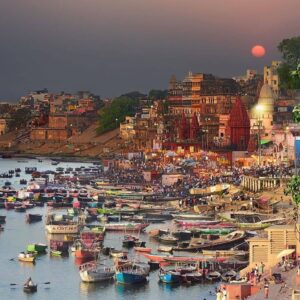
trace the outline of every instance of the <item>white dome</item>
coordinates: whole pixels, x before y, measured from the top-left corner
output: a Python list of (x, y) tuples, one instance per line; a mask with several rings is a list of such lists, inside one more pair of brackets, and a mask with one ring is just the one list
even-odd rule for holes
[(261, 89), (259, 98), (258, 100), (258, 104), (262, 106), (264, 112), (273, 112), (274, 110), (274, 96), (271, 88), (268, 84), (264, 84)]

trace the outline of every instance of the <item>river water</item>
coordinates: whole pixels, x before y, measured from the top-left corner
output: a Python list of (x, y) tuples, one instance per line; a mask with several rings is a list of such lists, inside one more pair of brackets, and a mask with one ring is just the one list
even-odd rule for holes
[[(94, 284), (82, 283), (78, 273), (78, 267), (72, 254), (68, 258), (52, 257), (47, 254), (38, 257), (35, 265), (21, 263), (16, 259), (20, 251), (25, 251), (28, 243), (49, 243), (49, 238), (45, 231), (44, 222), (29, 224), (25, 223), (25, 214), (1, 209), (0, 214), (7, 216), (4, 232), (0, 232), (0, 300), (36, 299), (41, 300), (75, 300), (122, 299), (126, 300), (139, 299), (148, 300), (152, 299), (177, 300), (210, 300), (216, 298), (210, 292), (214, 292), (214, 285), (209, 285), (175, 286), (171, 286), (159, 283), (158, 278), (158, 271), (151, 272), (147, 283), (141, 285), (127, 286), (118, 285), (114, 281)], [(55, 170), (57, 166), (51, 165), (51, 161), (46, 159), (41, 163), (34, 159), (0, 159), (0, 173), (17, 168), (22, 170), (21, 177), (9, 179), (0, 179), (0, 187), (6, 181), (10, 181), (15, 188), (20, 188), (19, 182), (20, 178), (31, 178), (23, 172), (26, 167), (36, 167), (40, 170)], [(121, 249), (123, 233), (106, 233), (104, 245)], [(30, 295), (25, 294), (22, 289), (22, 285), (29, 276), (38, 284), (38, 292)], [(90, 166), (90, 163), (79, 163), (61, 162), (58, 167), (71, 167)], [(147, 247), (152, 247), (154, 254), (158, 244), (154, 240), (150, 241), (145, 233), (140, 237), (147, 242)], [(47, 209), (46, 205), (44, 208), (33, 208), (30, 212), (46, 215)], [(169, 224), (156, 224), (148, 226), (147, 230), (157, 227), (167, 227)], [(134, 251), (130, 251), (130, 256), (134, 258)], [(45, 282), (52, 282), (49, 284), (42, 284)], [(10, 286), (13, 282), (16, 286)]]

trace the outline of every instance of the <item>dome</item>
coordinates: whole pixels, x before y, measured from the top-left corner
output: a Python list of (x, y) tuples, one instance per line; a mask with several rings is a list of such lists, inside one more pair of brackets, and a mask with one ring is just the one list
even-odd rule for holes
[(261, 89), (260, 94), (258, 101), (258, 104), (262, 106), (263, 106), (263, 110), (268, 113), (268, 112), (272, 113), (274, 110), (274, 96), (271, 88), (268, 84), (264, 84)]
[(274, 99), (274, 96), (271, 88), (266, 82), (262, 87), (260, 93), (259, 98), (270, 98)]

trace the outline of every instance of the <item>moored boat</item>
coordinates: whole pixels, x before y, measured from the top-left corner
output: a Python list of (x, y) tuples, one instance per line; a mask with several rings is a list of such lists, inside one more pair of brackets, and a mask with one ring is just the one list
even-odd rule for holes
[(90, 262), (82, 265), (79, 268), (79, 273), (82, 281), (85, 282), (99, 282), (108, 280), (112, 279), (115, 273), (115, 270), (102, 264), (94, 262)]
[(73, 225), (46, 225), (46, 230), (51, 234), (77, 234), (79, 230), (79, 226), (75, 224), (76, 225), (72, 224)]
[(27, 247), (27, 251), (30, 252), (45, 253), (46, 250), (48, 246), (46, 244), (36, 243), (34, 244), (29, 244)]
[(21, 252), (18, 256), (18, 260), (22, 262), (35, 263), (35, 258), (32, 254), (28, 254), (27, 252), (27, 254), (23, 252)]
[(143, 247), (134, 247), (134, 250), (137, 252), (151, 253), (152, 249), (151, 248)]
[(150, 268), (148, 264), (136, 263), (128, 263), (130, 264), (125, 264), (121, 266), (116, 268), (116, 274), (115, 276), (117, 283), (124, 284), (135, 284), (145, 282), (149, 274)]
[(170, 270), (171, 271), (163, 270), (161, 269), (159, 274), (159, 278), (161, 282), (169, 284), (175, 283), (179, 283), (180, 281), (181, 276), (180, 272), (178, 272)]
[(27, 214), (26, 217), (26, 222), (30, 223), (37, 222), (42, 220), (42, 215), (38, 214)]
[(26, 293), (33, 293), (37, 292), (37, 285), (33, 285), (25, 284), (23, 287), (23, 291)]
[(125, 232), (132, 231), (141, 231), (145, 229), (149, 224), (147, 223), (109, 223), (105, 225), (105, 230), (108, 231), (127, 231)]

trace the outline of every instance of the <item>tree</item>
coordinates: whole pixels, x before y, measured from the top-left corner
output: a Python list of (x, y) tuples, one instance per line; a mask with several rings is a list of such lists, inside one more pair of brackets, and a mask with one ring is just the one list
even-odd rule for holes
[(97, 130), (99, 134), (101, 134), (114, 129), (118, 127), (120, 123), (124, 121), (126, 116), (133, 116), (137, 110), (139, 104), (139, 100), (135, 99), (125, 96), (121, 96), (114, 99), (111, 104), (104, 107), (99, 111), (99, 126)]
[(283, 63), (279, 66), (278, 70), (278, 74), (280, 79), (281, 84), (281, 88), (286, 89), (300, 89), (300, 76), (294, 76), (297, 75), (298, 66), (300, 63), (300, 35), (299, 37), (295, 37), (288, 39), (282, 40), (278, 46), (279, 51), (282, 53)]
[(13, 112), (11, 116), (12, 117), (12, 121), (11, 121), (9, 126), (12, 130), (24, 128), (26, 127), (27, 123), (31, 118), (31, 110), (27, 108), (20, 108)]
[(163, 100), (167, 98), (168, 91), (166, 90), (157, 90), (153, 89), (149, 91), (148, 98), (151, 100)]

